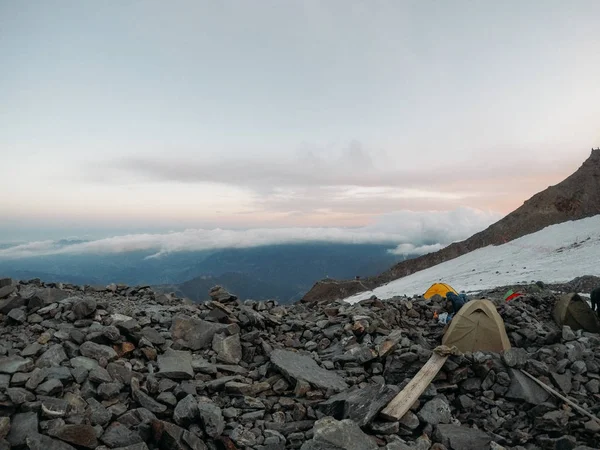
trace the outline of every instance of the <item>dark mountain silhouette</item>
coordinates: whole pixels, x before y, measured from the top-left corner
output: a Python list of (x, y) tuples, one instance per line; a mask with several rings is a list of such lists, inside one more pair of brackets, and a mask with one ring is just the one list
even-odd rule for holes
[(359, 280), (346, 281), (326, 280), (317, 282), (309, 292), (304, 295), (302, 302), (314, 302), (329, 301), (345, 297), (374, 288), (394, 280), (428, 268), (483, 247), (491, 245), (499, 245), (538, 231), (548, 226), (571, 220), (576, 220), (600, 214), (600, 149), (594, 149), (588, 158), (577, 171), (557, 185), (551, 186), (527, 200), (523, 205), (486, 229), (461, 242), (454, 243), (439, 251), (398, 263), (388, 270), (377, 276)]

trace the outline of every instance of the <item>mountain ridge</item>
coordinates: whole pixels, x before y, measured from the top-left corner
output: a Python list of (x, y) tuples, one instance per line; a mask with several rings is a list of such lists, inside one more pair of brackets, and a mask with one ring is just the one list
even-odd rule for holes
[(370, 290), (394, 280), (404, 277), (489, 245), (499, 245), (540, 230), (548, 226), (572, 220), (576, 220), (600, 214), (600, 149), (592, 149), (591, 154), (578, 170), (562, 181), (534, 195), (521, 206), (484, 230), (463, 241), (452, 244), (436, 252), (427, 254), (410, 260), (400, 262), (381, 274), (358, 281), (325, 280), (319, 281), (302, 298), (302, 302), (315, 302), (330, 301), (351, 296), (364, 291)]

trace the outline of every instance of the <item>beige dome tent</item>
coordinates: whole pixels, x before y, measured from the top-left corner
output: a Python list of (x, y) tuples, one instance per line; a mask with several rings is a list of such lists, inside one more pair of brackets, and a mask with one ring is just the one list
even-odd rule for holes
[(460, 352), (490, 351), (499, 353), (511, 348), (506, 332), (503, 320), (498, 313), (494, 305), (491, 301), (482, 299), (483, 300), (473, 300), (464, 304), (464, 305), (454, 317), (451, 322), (449, 327), (442, 340), (442, 344), (451, 347), (455, 345)]
[(553, 316), (556, 323), (560, 326), (568, 325), (573, 330), (577, 330), (582, 329), (589, 332), (600, 333), (600, 323), (596, 313), (592, 310), (587, 301), (574, 292), (563, 296), (556, 302), (553, 312)]

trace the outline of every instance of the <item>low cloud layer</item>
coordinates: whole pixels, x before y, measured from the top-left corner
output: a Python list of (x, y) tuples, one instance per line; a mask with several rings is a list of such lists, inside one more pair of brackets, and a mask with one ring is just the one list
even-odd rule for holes
[(258, 228), (246, 230), (208, 229), (193, 229), (167, 233), (122, 235), (85, 242), (41, 241), (14, 246), (0, 250), (0, 258), (5, 259), (64, 254), (95, 254), (120, 253), (134, 251), (152, 251), (154, 258), (172, 252), (195, 251), (229, 248), (246, 248), (267, 245), (312, 242), (328, 242), (361, 244), (368, 243), (390, 244), (390, 251), (399, 254), (421, 254), (437, 250), (455, 241), (464, 239), (488, 226), (500, 217), (496, 214), (469, 208), (462, 208), (454, 211), (426, 212), (400, 211), (379, 216), (371, 225), (358, 228), (341, 228), (337, 227), (319, 228)]

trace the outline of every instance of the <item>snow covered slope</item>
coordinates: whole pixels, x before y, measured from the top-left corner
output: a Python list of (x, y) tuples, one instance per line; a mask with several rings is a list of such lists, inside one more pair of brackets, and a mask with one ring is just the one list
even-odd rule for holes
[(566, 282), (580, 275), (593, 275), (600, 276), (600, 214), (592, 217), (551, 226), (537, 232), (499, 246), (490, 246), (476, 250), (462, 256), (381, 286), (372, 291), (364, 292), (345, 299), (352, 303), (368, 298), (373, 295), (383, 299), (404, 295), (422, 295), (434, 282), (446, 282), (459, 291), (475, 292), (500, 286), (541, 280), (550, 283)]

